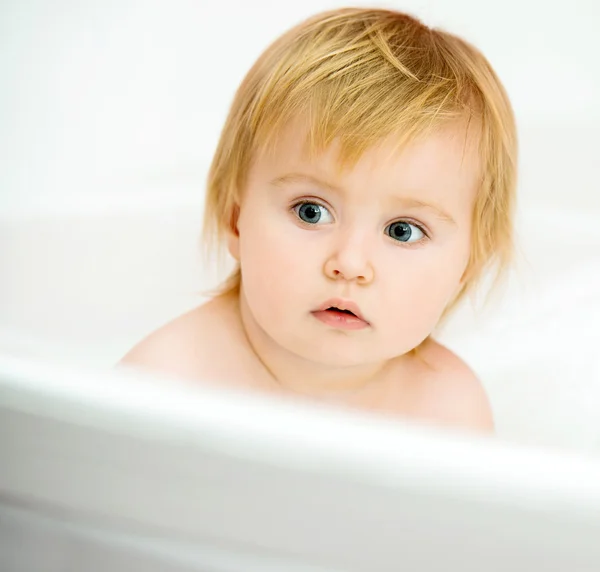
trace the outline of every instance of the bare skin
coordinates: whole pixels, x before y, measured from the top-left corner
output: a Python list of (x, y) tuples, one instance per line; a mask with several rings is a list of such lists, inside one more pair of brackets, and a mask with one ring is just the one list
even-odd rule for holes
[(299, 391), (274, 378), (255, 353), (245, 332), (236, 294), (214, 299), (173, 320), (144, 339), (124, 356), (120, 363), (193, 381), (215, 383), (221, 386), (312, 399), (340, 406), (371, 411), (441, 426), (453, 427), (487, 433), (493, 432), (493, 419), (489, 403), (480, 382), (464, 362), (447, 349), (430, 338), (421, 345), (418, 356), (410, 355), (393, 361), (367, 384), (357, 389)]

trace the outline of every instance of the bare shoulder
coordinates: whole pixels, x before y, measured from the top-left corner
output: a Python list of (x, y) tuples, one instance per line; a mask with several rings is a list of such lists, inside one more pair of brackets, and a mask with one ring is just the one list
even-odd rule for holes
[(421, 346), (419, 356), (426, 367), (428, 383), (425, 384), (428, 402), (434, 415), (441, 421), (458, 427), (476, 430), (487, 433), (493, 433), (494, 429), (493, 415), (489, 401), (482, 383), (464, 361), (450, 350), (433, 339), (429, 339)]
[(235, 327), (235, 321), (230, 301), (214, 299), (177, 317), (148, 335), (132, 348), (120, 361), (118, 365), (189, 378), (197, 378), (215, 373), (218, 364), (214, 358), (231, 352), (224, 346), (231, 345)]

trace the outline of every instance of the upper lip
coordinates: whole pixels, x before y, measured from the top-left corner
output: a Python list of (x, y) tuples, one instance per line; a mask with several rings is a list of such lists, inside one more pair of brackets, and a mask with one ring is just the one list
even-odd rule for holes
[(324, 311), (330, 308), (335, 308), (341, 310), (346, 310), (351, 312), (357, 317), (367, 323), (369, 323), (363, 316), (357, 304), (350, 300), (339, 298), (334, 298), (328, 300), (321, 305), (316, 311)]

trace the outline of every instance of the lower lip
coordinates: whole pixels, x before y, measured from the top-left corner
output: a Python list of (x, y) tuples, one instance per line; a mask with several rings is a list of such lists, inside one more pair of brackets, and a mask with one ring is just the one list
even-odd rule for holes
[(334, 328), (346, 330), (358, 330), (366, 328), (370, 325), (363, 320), (353, 315), (342, 312), (330, 311), (318, 311), (311, 313), (320, 321)]

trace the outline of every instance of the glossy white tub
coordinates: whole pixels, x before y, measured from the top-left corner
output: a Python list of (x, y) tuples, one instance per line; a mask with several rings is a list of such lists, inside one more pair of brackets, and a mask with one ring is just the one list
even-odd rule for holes
[(59, 367), (0, 357), (0, 569), (4, 572), (65, 572), (69, 571), (160, 572), (394, 572), (399, 569), (438, 572), (449, 570), (502, 572), (506, 570), (593, 571), (600, 567), (600, 458), (523, 447), (473, 435), (430, 430), (356, 412), (340, 411), (261, 396), (234, 394), (211, 388), (133, 376), (99, 374), (88, 369)]

